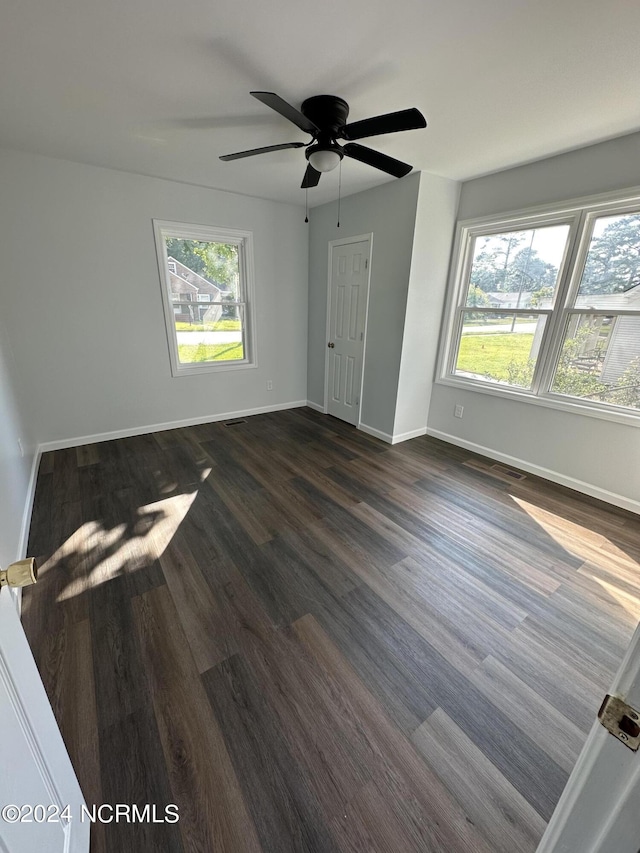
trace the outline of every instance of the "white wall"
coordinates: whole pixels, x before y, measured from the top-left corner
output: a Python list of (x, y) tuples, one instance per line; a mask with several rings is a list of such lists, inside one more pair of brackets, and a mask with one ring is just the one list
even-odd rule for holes
[(456, 215), (460, 184), (422, 171), (420, 179), (406, 310), (393, 435), (396, 440), (425, 432), (438, 351), (438, 343)]
[(412, 255), (413, 239), (420, 175), (416, 172), (400, 180), (391, 181), (375, 188), (343, 199), (341, 205), (340, 228), (337, 228), (337, 202), (313, 208), (310, 213), (309, 276), (309, 312), (308, 399), (320, 405), (324, 399), (324, 371), (326, 347), (326, 324), (328, 273), (328, 245), (331, 240), (373, 232), (373, 250), (370, 274), (369, 308), (361, 416), (362, 422), (372, 428), (389, 435), (393, 433), (408, 287)]
[(543, 204), (639, 186), (640, 182), (640, 133), (635, 133), (515, 168), (496, 173), (463, 183), (460, 200), (459, 219), (473, 218)]
[[(9, 563), (26, 556), (22, 552), (25, 544), (22, 540), (24, 516), (30, 497), (30, 476), (33, 463), (34, 452), (18, 410), (15, 377), (15, 363), (8, 345), (4, 323), (0, 322), (0, 567), (5, 568)], [(25, 452), (22, 457), (18, 443), (20, 438)], [(0, 283), (6, 283), (5, 278), (0, 278)]]
[[(631, 426), (436, 384), (432, 391), (428, 422), (429, 431), (453, 441), (477, 445), (493, 456), (507, 455), (523, 462), (522, 466), (640, 512), (640, 426)], [(640, 134), (635, 134), (468, 182), (462, 186), (458, 216), (463, 219), (498, 213), (640, 185)], [(453, 418), (454, 406), (459, 403), (465, 407), (463, 420)]]
[[(23, 417), (34, 426), (34, 442), (64, 441), (113, 431), (142, 429), (152, 425), (306, 400), (308, 245), (303, 209), (274, 202), (16, 152), (0, 151), (0, 254), (2, 269), (0, 303), (12, 349), (19, 354), (16, 379), (25, 390)], [(258, 368), (175, 378), (171, 376), (152, 226), (152, 218), (251, 230), (254, 234)], [(274, 391), (266, 391), (266, 380), (273, 379)]]

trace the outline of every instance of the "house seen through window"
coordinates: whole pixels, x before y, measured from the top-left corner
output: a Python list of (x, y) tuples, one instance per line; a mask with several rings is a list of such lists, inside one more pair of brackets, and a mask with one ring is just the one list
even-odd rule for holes
[(252, 363), (251, 342), (249, 332), (248, 311), (250, 234), (224, 231), (220, 229), (156, 222), (155, 226), (173, 374), (194, 373), (204, 369), (244, 366)]
[(530, 217), (525, 225), (508, 227), (510, 221), (461, 225), (456, 304), (451, 307), (442, 381), (468, 384), (499, 392), (524, 394), (533, 397), (572, 401), (602, 410), (613, 409), (640, 411), (640, 204), (633, 210), (628, 203), (567, 211)]

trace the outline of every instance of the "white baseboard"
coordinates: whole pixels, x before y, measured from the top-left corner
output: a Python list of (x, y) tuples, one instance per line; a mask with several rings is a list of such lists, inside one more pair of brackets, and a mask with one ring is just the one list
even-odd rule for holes
[(380, 439), (386, 443), (393, 444), (393, 436), (387, 433), (381, 431), (375, 428), (369, 426), (361, 422), (359, 423), (357, 428), (366, 433), (370, 435)]
[(66, 439), (61, 439), (42, 443), (38, 449), (39, 453), (96, 443), (100, 442), (161, 431), (237, 418), (306, 406), (308, 401), (302, 400), (243, 410), (203, 416), (156, 424), (141, 426), (97, 434), (82, 436)]
[(367, 425), (363, 423), (359, 423), (358, 428), (368, 434), (378, 438), (392, 445), (412, 439), (426, 434), (426, 427), (421, 428), (403, 433), (389, 434)]
[(519, 469), (523, 470), (540, 477), (637, 514), (640, 514), (640, 502), (622, 495), (615, 493), (592, 484), (530, 462), (446, 433), (427, 427), (426, 433), (434, 437)]
[(306, 406), (312, 409), (321, 413), (325, 413), (326, 415), (325, 407), (322, 405), (309, 400), (306, 401)]
[(427, 431), (427, 427), (423, 427), (403, 433), (394, 433), (391, 444), (395, 444), (409, 440), (418, 437), (425, 435)]

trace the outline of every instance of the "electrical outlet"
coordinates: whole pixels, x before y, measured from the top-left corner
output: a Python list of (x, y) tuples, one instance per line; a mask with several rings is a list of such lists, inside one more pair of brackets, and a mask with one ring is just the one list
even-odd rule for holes
[(268, 391), (272, 391), (273, 389), (273, 381), (271, 380), (267, 380), (266, 386)]
[(457, 418), (463, 418), (464, 407), (463, 406), (459, 404), (455, 406), (454, 412), (454, 416)]

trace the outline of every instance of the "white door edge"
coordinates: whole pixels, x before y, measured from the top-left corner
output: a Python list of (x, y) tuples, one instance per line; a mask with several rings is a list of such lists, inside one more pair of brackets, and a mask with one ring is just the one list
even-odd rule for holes
[[(635, 852), (639, 846), (635, 808), (629, 818), (629, 804), (632, 799), (638, 800), (640, 789), (640, 752), (633, 752), (609, 733), (596, 719), (539, 845), (535, 853), (571, 853), (579, 847), (580, 853), (613, 853), (608, 842), (611, 830), (616, 826), (619, 831), (619, 840)], [(608, 693), (622, 698), (635, 708), (640, 707), (640, 625), (636, 630)], [(621, 853), (623, 848), (615, 848)]]

